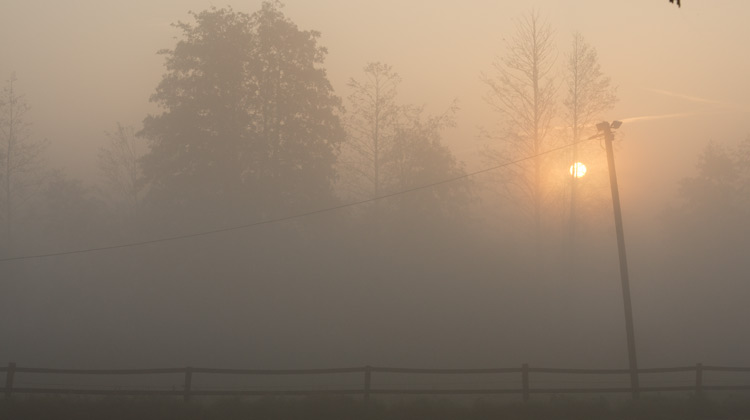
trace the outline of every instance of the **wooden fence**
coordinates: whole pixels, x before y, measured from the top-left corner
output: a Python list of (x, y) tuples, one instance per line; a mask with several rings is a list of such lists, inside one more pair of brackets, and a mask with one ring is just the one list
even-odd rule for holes
[[(429, 369), (377, 367), (369, 366), (348, 368), (279, 370), (261, 369), (224, 369), (195, 367), (150, 369), (61, 369), (20, 367), (11, 362), (7, 367), (0, 367), (0, 371), (5, 373), (5, 386), (1, 388), (7, 399), (13, 394), (65, 394), (88, 395), (155, 396), (182, 396), (186, 402), (194, 396), (297, 396), (322, 394), (333, 395), (360, 395), (367, 399), (374, 395), (491, 395), (518, 394), (527, 402), (532, 394), (630, 393), (636, 398), (641, 392), (656, 392), (677, 391), (692, 392), (699, 396), (705, 391), (750, 390), (750, 385), (708, 385), (704, 383), (704, 373), (708, 371), (721, 372), (750, 372), (750, 367), (705, 366), (699, 363), (694, 366), (638, 369), (639, 375), (687, 372), (694, 372), (695, 384), (672, 386), (644, 386), (634, 389), (629, 386), (610, 387), (554, 388), (532, 388), (532, 374), (587, 375), (630, 375), (630, 369), (572, 369), (531, 367), (526, 364), (516, 368), (456, 369)], [(363, 373), (362, 387), (337, 389), (302, 389), (284, 390), (262, 389), (219, 390), (194, 389), (192, 376), (199, 374), (244, 375), (326, 375)], [(184, 382), (181, 389), (97, 389), (75, 388), (21, 387), (14, 386), (15, 379), (18, 374), (91, 375), (147, 375), (184, 374)], [(520, 388), (473, 389), (469, 388), (440, 389), (432, 388), (372, 388), (372, 381), (374, 373), (387, 374), (477, 375), (500, 374), (518, 374)]]

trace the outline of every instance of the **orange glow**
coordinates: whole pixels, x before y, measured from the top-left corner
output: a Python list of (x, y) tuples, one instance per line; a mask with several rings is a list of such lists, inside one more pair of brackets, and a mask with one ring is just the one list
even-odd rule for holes
[(570, 166), (569, 172), (572, 176), (576, 178), (580, 178), (586, 175), (587, 170), (586, 166), (582, 163), (581, 162), (577, 162)]

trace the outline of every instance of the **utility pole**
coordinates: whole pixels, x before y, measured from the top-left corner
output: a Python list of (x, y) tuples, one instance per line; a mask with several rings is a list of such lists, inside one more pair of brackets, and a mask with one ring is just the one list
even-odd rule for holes
[(639, 380), (636, 353), (635, 338), (629, 280), (620, 201), (615, 165), (613, 149), (614, 134), (612, 130), (619, 128), (622, 123), (619, 121), (614, 121), (610, 126), (610, 122), (600, 122), (596, 127), (604, 137), (606, 146), (612, 198), (617, 239), (621, 280), (624, 306), (630, 372), (632, 393), (634, 399), (639, 398)]

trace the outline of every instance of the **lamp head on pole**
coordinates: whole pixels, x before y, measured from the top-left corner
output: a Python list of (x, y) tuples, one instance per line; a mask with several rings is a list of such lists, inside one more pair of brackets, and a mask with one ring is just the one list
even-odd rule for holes
[(615, 120), (610, 124), (609, 122), (605, 121), (596, 124), (596, 127), (599, 132), (605, 132), (605, 133), (610, 131), (613, 129), (617, 129), (622, 125), (622, 121)]
[(609, 141), (614, 140), (614, 136), (613, 129), (618, 129), (622, 124), (622, 122), (616, 120), (611, 123), (604, 121), (596, 124), (597, 130)]

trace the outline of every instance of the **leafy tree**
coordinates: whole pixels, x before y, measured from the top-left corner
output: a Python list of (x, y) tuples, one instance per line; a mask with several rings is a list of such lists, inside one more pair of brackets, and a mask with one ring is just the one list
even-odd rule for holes
[(750, 214), (750, 200), (747, 193), (750, 183), (750, 163), (747, 159), (747, 152), (750, 148), (750, 137), (736, 147), (728, 148), (710, 141), (698, 157), (695, 174), (680, 181), (678, 192), (679, 204), (667, 208), (664, 217), (672, 237), (682, 244), (689, 244), (711, 252), (730, 246), (736, 249), (744, 249), (738, 244), (746, 244), (750, 233), (746, 222)]
[(264, 2), (261, 11), (252, 16), (257, 40), (255, 53), (251, 62), (251, 87), (259, 93), (254, 97), (258, 105), (253, 109), (254, 135), (261, 147), (260, 156), (265, 159), (256, 176), (257, 183), (265, 188), (262, 195), (265, 199), (277, 202), (277, 206), (293, 205), (301, 208), (312, 203), (324, 203), (334, 199), (335, 164), (340, 144), (345, 135), (337, 114), (342, 111), (340, 99), (336, 96), (323, 68), (319, 67), (323, 62), (328, 50), (316, 44), (320, 33), (315, 31), (302, 31), (281, 13), (277, 3)]
[[(390, 151), (388, 158), (392, 161), (392, 168), (395, 174), (393, 188), (398, 191), (403, 191), (445, 180), (462, 177), (465, 173), (462, 165), (448, 147), (442, 143), (442, 131), (454, 124), (453, 117), (457, 108), (454, 103), (443, 115), (425, 117), (422, 108), (411, 108), (404, 112), (405, 120), (398, 128), (394, 137), (394, 146)], [(420, 219), (447, 219), (465, 216), (464, 210), (471, 200), (471, 186), (468, 180), (464, 179), (406, 194), (397, 198), (401, 208), (410, 210), (410, 213), (419, 215)]]
[(750, 200), (750, 195), (747, 193), (750, 192), (750, 135), (738, 145), (735, 156), (739, 167), (738, 169), (740, 180), (740, 191), (746, 200)]
[(334, 164), (343, 132), (337, 114), (340, 104), (321, 65), (326, 55), (326, 49), (317, 45), (318, 32), (301, 30), (280, 11), (278, 3), (264, 2), (260, 10), (251, 15), (226, 8), (214, 8), (192, 15), (196, 23), (177, 23), (183, 34), (174, 49), (160, 51), (166, 58), (167, 71), (151, 99), (163, 109), (162, 114), (146, 117), (141, 134), (149, 140), (150, 152), (143, 158), (143, 171), (151, 189), (148, 195), (154, 204), (172, 214), (176, 211), (193, 213), (193, 220), (204, 220), (207, 213), (215, 218), (246, 219), (248, 215), (265, 216), (283, 209), (310, 207), (333, 199)]
[(733, 210), (741, 207), (746, 198), (740, 192), (747, 180), (743, 180), (740, 176), (741, 168), (741, 163), (736, 153), (714, 142), (709, 142), (700, 155), (698, 159), (696, 176), (684, 178), (680, 183), (679, 194), (687, 211), (698, 213), (715, 209)]
[(17, 93), (15, 86), (17, 79), (13, 73), (0, 94), (0, 178), (2, 182), (0, 198), (0, 218), (3, 224), (4, 247), (7, 253), (11, 253), (13, 245), (14, 229), (23, 207), (42, 185), (44, 180), (43, 153), (48, 144), (46, 140), (40, 141), (32, 139), (30, 133), (30, 124), (25, 118), (29, 108), (23, 96)]
[(39, 236), (42, 240), (44, 250), (55, 250), (88, 247), (101, 242), (105, 234), (112, 228), (110, 219), (105, 218), (104, 203), (96, 197), (93, 190), (79, 180), (68, 177), (65, 173), (58, 171), (52, 174), (40, 192), (38, 199), (35, 204), (35, 215), (38, 220), (37, 227)]
[(499, 162), (534, 156), (532, 160), (507, 168), (509, 179), (506, 184), (510, 194), (518, 198), (520, 203), (529, 211), (535, 228), (537, 245), (541, 239), (542, 215), (547, 193), (545, 186), (545, 157), (538, 155), (548, 148), (552, 140), (550, 133), (556, 109), (556, 89), (554, 66), (556, 60), (553, 31), (549, 24), (542, 19), (538, 12), (534, 11), (518, 21), (514, 34), (507, 43), (507, 55), (497, 59), (493, 65), (495, 74), (483, 76), (483, 81), (490, 87), (486, 100), (504, 118), (499, 140), (503, 141), (501, 147), (494, 147), (488, 151), (488, 157), (495, 162)]
[[(615, 88), (611, 86), (611, 79), (605, 76), (601, 70), (596, 49), (586, 42), (580, 33), (574, 33), (572, 47), (566, 61), (565, 78), (566, 95), (563, 100), (563, 113), (565, 120), (571, 131), (570, 136), (572, 158), (570, 163), (577, 162), (582, 158), (587, 158), (591, 161), (603, 158), (598, 146), (587, 144), (577, 144), (583, 139), (595, 131), (595, 124), (602, 113), (612, 108), (617, 100)], [(578, 188), (582, 180), (571, 175), (570, 180), (570, 209), (568, 217), (568, 249), (575, 249), (574, 239), (577, 222), (577, 212), (580, 200)]]

